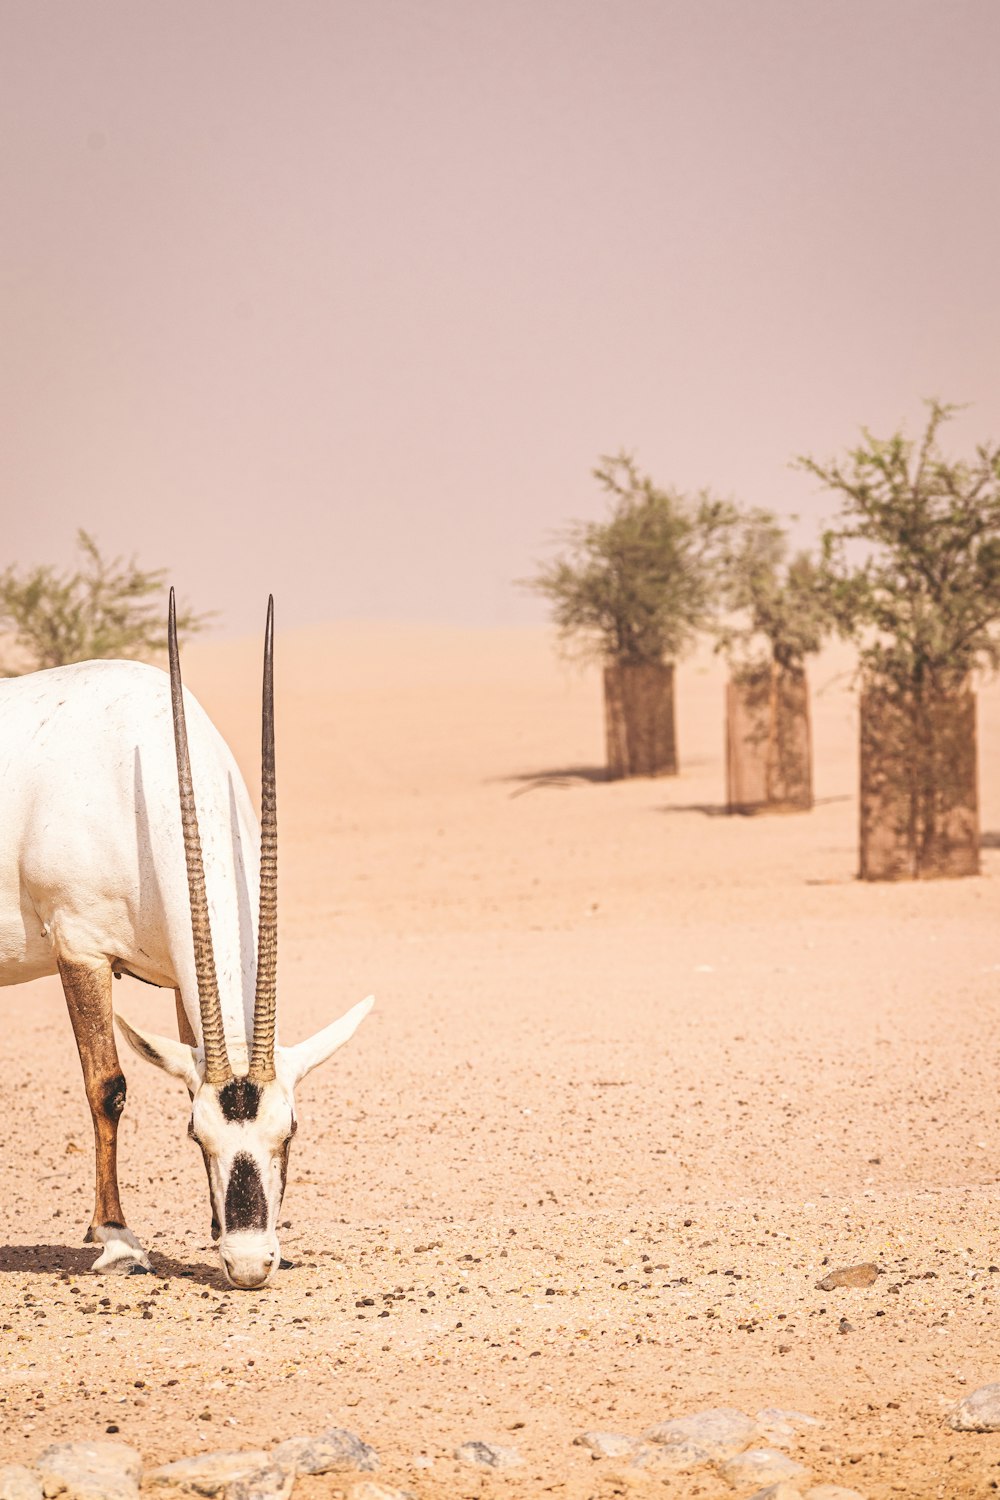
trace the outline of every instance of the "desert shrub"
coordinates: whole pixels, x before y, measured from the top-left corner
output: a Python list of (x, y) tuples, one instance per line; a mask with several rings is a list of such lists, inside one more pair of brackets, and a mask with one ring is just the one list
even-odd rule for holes
[[(81, 529), (76, 536), (81, 559), (78, 567), (61, 572), (49, 564), (22, 570), (11, 564), (0, 575), (0, 630), (7, 648), (0, 670), (5, 676), (95, 658), (148, 658), (166, 651), (165, 570), (142, 570), (134, 559), (105, 559), (90, 534)], [(212, 617), (181, 606), (177, 612), (178, 635), (185, 636), (204, 629)]]
[(721, 590), (726, 540), (737, 520), (736, 508), (704, 491), (692, 498), (658, 486), (639, 469), (632, 455), (603, 456), (593, 473), (609, 500), (609, 514), (605, 520), (571, 523), (562, 536), (563, 551), (523, 584), (548, 599), (564, 647), (622, 665), (651, 665), (680, 658), (713, 616)]
[(754, 510), (743, 515), (735, 530), (725, 566), (724, 602), (727, 610), (716, 630), (717, 648), (725, 654), (736, 677), (751, 677), (764, 672), (772, 665), (787, 669), (802, 669), (808, 656), (818, 652), (832, 625), (819, 568), (809, 554), (802, 550), (787, 560), (788, 539), (776, 517), (766, 510)]
[(940, 448), (939, 430), (958, 408), (932, 400), (923, 434), (917, 441), (898, 431), (883, 440), (864, 430), (862, 442), (843, 457), (824, 464), (805, 456), (797, 462), (841, 498), (841, 515), (823, 534), (821, 572), (827, 607), (840, 631), (858, 642), (860, 664), (867, 678), (904, 693), (953, 689), (979, 665), (997, 666), (1000, 652), (994, 627), (1000, 619), (1000, 445), (979, 444), (972, 460), (948, 459)]
[(799, 463), (841, 497), (841, 516), (824, 534), (821, 572), (829, 609), (842, 633), (857, 641), (862, 677), (861, 750), (861, 875), (872, 880), (976, 874), (979, 860), (979, 835), (975, 703), (968, 684), (975, 669), (1000, 662), (996, 627), (1000, 617), (1000, 446), (979, 443), (972, 459), (950, 459), (940, 447), (939, 430), (957, 409), (932, 400), (921, 438), (912, 440), (901, 430), (882, 440), (864, 430), (862, 442), (841, 459), (822, 464), (805, 457)]

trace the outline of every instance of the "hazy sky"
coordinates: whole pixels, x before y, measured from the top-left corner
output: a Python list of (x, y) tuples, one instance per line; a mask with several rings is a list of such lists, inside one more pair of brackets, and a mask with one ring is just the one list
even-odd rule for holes
[(69, 560), (76, 526), (88, 526), (105, 546), (165, 566), (194, 603), (220, 608), (227, 633), (258, 627), (269, 587), (284, 625), (359, 616), (482, 624), (539, 620), (543, 606), (513, 589), (563, 521), (602, 509), (589, 469), (600, 452), (628, 446), (656, 479), (799, 512), (804, 533), (831, 503), (787, 463), (796, 451), (829, 457), (868, 424), (878, 431), (922, 421), (922, 395), (975, 403), (947, 435), (953, 447), (1000, 433), (1000, 3), (992, 0), (146, 0), (0, 0), (0, 252), (2, 271), (2, 561)]

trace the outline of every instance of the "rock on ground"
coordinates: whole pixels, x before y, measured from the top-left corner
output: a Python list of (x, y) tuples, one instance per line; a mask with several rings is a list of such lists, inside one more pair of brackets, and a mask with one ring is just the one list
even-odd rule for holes
[(764, 1484), (782, 1482), (794, 1483), (808, 1477), (809, 1470), (776, 1449), (750, 1449), (718, 1465), (718, 1472), (726, 1481), (735, 1487), (742, 1487), (755, 1483)]
[(818, 1290), (828, 1291), (843, 1288), (857, 1289), (871, 1287), (881, 1273), (878, 1267), (873, 1263), (864, 1263), (837, 1269), (829, 1273), (815, 1285)]
[(349, 1500), (410, 1500), (409, 1493), (398, 1488), (377, 1481), (363, 1480), (352, 1486), (349, 1492)]
[(52, 1445), (44, 1450), (38, 1462), (44, 1496), (51, 1497), (65, 1494), (69, 1500), (136, 1500), (142, 1467), (140, 1453), (125, 1444), (108, 1440), (96, 1440), (90, 1443), (82, 1442)]
[(639, 1440), (623, 1434), (594, 1431), (588, 1431), (579, 1435), (573, 1440), (575, 1445), (586, 1447), (597, 1457), (618, 1458), (628, 1456), (636, 1452), (640, 1446)]
[(750, 1500), (804, 1500), (802, 1491), (794, 1485), (786, 1481), (780, 1481), (754, 1493)]
[(706, 1465), (712, 1461), (707, 1451), (696, 1444), (684, 1441), (662, 1445), (656, 1444), (643, 1445), (636, 1454), (634, 1461), (635, 1466), (667, 1473), (683, 1472)]
[(822, 1425), (818, 1419), (793, 1409), (767, 1408), (757, 1412), (758, 1440), (768, 1447), (779, 1447), (795, 1439), (801, 1431)]
[(860, 1492), (834, 1484), (822, 1484), (810, 1488), (806, 1491), (803, 1500), (866, 1500)]
[(640, 1445), (633, 1454), (606, 1475), (611, 1480), (622, 1479), (626, 1482), (633, 1482), (639, 1474), (651, 1479), (656, 1476), (664, 1478), (708, 1465), (711, 1461), (709, 1454), (703, 1449), (686, 1441), (667, 1445), (648, 1444)]
[(330, 1428), (315, 1436), (294, 1437), (283, 1442), (274, 1449), (272, 1457), (278, 1461), (292, 1463), (298, 1473), (315, 1474), (350, 1472), (372, 1472), (379, 1468), (379, 1459), (375, 1450), (355, 1434), (346, 1429)]
[(33, 1471), (24, 1466), (15, 1464), (2, 1464), (0, 1468), (0, 1500), (42, 1500), (42, 1487), (40, 1479)]
[(296, 1478), (296, 1468), (290, 1463), (271, 1463), (266, 1467), (256, 1471), (251, 1475), (230, 1481), (223, 1490), (223, 1500), (289, 1500)]
[(1000, 1383), (993, 1383), (977, 1389), (961, 1399), (948, 1416), (948, 1424), (953, 1430), (962, 1431), (990, 1432), (1000, 1430)]
[(229, 1451), (214, 1452), (173, 1461), (148, 1472), (145, 1477), (147, 1485), (158, 1487), (175, 1487), (184, 1491), (207, 1497), (219, 1495), (235, 1482), (249, 1479), (273, 1467), (276, 1460), (264, 1450)]
[(645, 1437), (655, 1443), (669, 1445), (684, 1442), (703, 1450), (708, 1460), (717, 1461), (728, 1459), (743, 1451), (758, 1435), (757, 1423), (743, 1412), (733, 1408), (715, 1408), (658, 1424), (647, 1430)]
[(523, 1461), (517, 1449), (512, 1447), (504, 1447), (477, 1440), (460, 1445), (454, 1452), (454, 1456), (459, 1462), (491, 1468), (508, 1468), (520, 1465)]
[(788, 1481), (778, 1481), (754, 1493), (750, 1500), (866, 1500), (860, 1492), (833, 1484), (822, 1484), (811, 1487), (804, 1491), (795, 1484)]

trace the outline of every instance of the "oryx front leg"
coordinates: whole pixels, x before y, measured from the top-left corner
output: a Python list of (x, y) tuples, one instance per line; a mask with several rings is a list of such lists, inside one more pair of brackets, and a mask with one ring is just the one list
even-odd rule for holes
[(150, 1270), (146, 1252), (125, 1224), (119, 1196), (117, 1176), (117, 1138), (119, 1119), (125, 1104), (126, 1084), (120, 1066), (112, 1028), (112, 969), (107, 961), (95, 966), (59, 961), (59, 969), (83, 1070), (85, 1087), (94, 1127), (96, 1162), (96, 1187), (94, 1217), (85, 1239), (103, 1247), (92, 1269), (101, 1272), (128, 1272), (135, 1269)]

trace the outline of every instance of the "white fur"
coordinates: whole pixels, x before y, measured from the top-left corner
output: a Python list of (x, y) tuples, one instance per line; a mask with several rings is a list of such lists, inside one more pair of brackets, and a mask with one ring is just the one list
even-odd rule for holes
[(291, 1087), (315, 1068), (326, 1061), (349, 1040), (374, 1005), (374, 996), (368, 996), (339, 1019), (304, 1041), (290, 1047), (276, 1049), (276, 1071), (288, 1080)]
[[(155, 984), (178, 987), (196, 1038), (200, 1031), (168, 678), (160, 669), (134, 662), (95, 661), (0, 681), (0, 820), (6, 857), (0, 862), (0, 984), (13, 984), (57, 971), (57, 957), (83, 964), (117, 957), (134, 974)], [(217, 972), (226, 1033), (238, 1058), (252, 1026), (259, 891), (259, 832), (250, 797), (230, 751), (196, 700), (186, 691), (185, 706)]]
[(92, 1267), (93, 1272), (127, 1274), (139, 1266), (147, 1271), (151, 1270), (149, 1259), (140, 1243), (133, 1233), (123, 1226), (97, 1226), (92, 1228), (90, 1239), (104, 1247)]
[[(370, 998), (306, 1042), (276, 1050), (276, 1081), (265, 1088), (257, 1121), (225, 1122), (213, 1090), (202, 1083), (201, 1024), (194, 968), (189, 898), (181, 828), (168, 675), (158, 669), (133, 662), (95, 661), (0, 682), (0, 985), (12, 985), (57, 971), (57, 960), (96, 965), (112, 960), (141, 979), (178, 990), (198, 1047), (141, 1032), (118, 1019), (123, 1033), (139, 1053), (182, 1080), (194, 1096), (193, 1122), (206, 1150), (216, 1212), (223, 1203), (232, 1160), (242, 1149), (258, 1163), (268, 1203), (269, 1233), (219, 1245), (237, 1267), (245, 1285), (253, 1274), (271, 1276), (278, 1263), (274, 1163), (292, 1128), (294, 1083), (346, 1042), (371, 1007)], [(228, 1053), (235, 1071), (245, 1071), (252, 1036), (259, 897), (259, 829), (248, 792), (228, 747), (192, 695), (185, 691), (185, 708), (216, 967)], [(126, 1259), (148, 1265), (142, 1248), (128, 1230), (105, 1232), (97, 1269)]]

